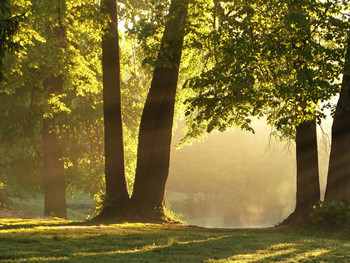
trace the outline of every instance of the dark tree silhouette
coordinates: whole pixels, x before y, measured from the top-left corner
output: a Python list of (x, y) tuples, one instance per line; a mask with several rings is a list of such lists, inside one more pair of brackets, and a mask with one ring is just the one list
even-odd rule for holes
[(186, 20), (188, 4), (188, 0), (173, 0), (171, 4), (157, 60), (149, 93), (145, 105), (141, 119), (139, 138), (136, 173), (134, 189), (132, 200), (136, 214), (142, 217), (147, 217), (152, 216), (156, 211), (163, 215), (165, 189), (169, 171), (170, 151), (172, 132), (173, 118), (175, 99), (180, 62), (185, 31), (184, 29)]
[(319, 173), (318, 164), (317, 138), (316, 125), (316, 120), (301, 123), (300, 125), (296, 127), (296, 150), (297, 172), (297, 177), (296, 206), (294, 211), (287, 219), (282, 222), (282, 225), (286, 225), (297, 221), (308, 222), (310, 212), (311, 212), (314, 205), (317, 205), (320, 199)]
[(105, 169), (106, 191), (106, 198), (103, 209), (99, 217), (100, 219), (113, 218), (121, 215), (126, 212), (129, 200), (129, 196), (125, 174), (123, 136), (121, 102), (121, 85), (120, 72), (119, 49), (118, 25), (117, 4), (115, 0), (102, 0), (102, 12), (109, 15), (111, 19), (102, 41), (102, 58), (103, 80), (103, 102), (105, 134)]
[(339, 98), (334, 115), (332, 130), (332, 140), (328, 174), (327, 181), (327, 185), (325, 195), (325, 202), (335, 201), (350, 202), (350, 46), (348, 42), (347, 52), (346, 52), (344, 69), (341, 89)]

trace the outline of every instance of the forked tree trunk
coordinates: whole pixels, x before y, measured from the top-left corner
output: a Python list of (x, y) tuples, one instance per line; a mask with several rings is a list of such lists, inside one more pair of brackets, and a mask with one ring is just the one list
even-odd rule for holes
[(123, 135), (121, 101), (121, 84), (120, 73), (119, 50), (118, 28), (117, 5), (116, 0), (102, 0), (102, 12), (109, 15), (111, 20), (108, 26), (108, 29), (103, 38), (102, 43), (102, 59), (103, 81), (103, 102), (105, 134), (105, 170), (106, 192), (106, 198), (103, 209), (99, 217), (101, 219), (110, 219), (122, 216), (127, 210), (129, 199), (126, 177), (125, 176), (124, 156)]
[[(66, 188), (62, 150), (58, 142), (57, 136), (54, 133), (50, 132), (50, 127), (51, 119), (45, 118), (43, 121), (43, 157), (44, 189), (44, 212), (45, 216), (53, 216), (63, 218), (67, 218), (66, 199)], [(63, 83), (62, 76), (54, 77), (56, 76), (52, 76), (46, 80), (44, 84), (46, 89), (52, 93), (57, 94), (61, 92)]]
[(326, 189), (325, 196), (325, 201), (328, 202), (335, 201), (350, 202), (350, 47), (348, 43), (348, 48), (346, 53), (344, 70), (341, 91), (334, 116), (332, 128), (332, 140)]
[(172, 135), (173, 116), (179, 68), (184, 36), (184, 29), (186, 20), (188, 4), (188, 0), (172, 0), (159, 52), (156, 66), (154, 72), (150, 90), (145, 105), (141, 119), (139, 137), (136, 174), (133, 194), (132, 199), (136, 215), (143, 217), (148, 217), (153, 216), (155, 212), (161, 215), (163, 214), (165, 192), (169, 169), (171, 140)]

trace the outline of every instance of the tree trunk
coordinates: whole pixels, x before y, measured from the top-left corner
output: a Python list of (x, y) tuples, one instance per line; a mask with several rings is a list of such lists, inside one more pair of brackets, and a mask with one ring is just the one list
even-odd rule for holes
[(136, 215), (143, 217), (149, 217), (158, 212), (162, 215), (163, 213), (165, 192), (169, 169), (170, 151), (174, 108), (177, 84), (184, 34), (184, 28), (187, 14), (188, 0), (172, 0), (167, 22), (165, 28), (160, 49), (158, 55), (157, 63), (154, 72), (150, 90), (145, 105), (141, 119), (139, 137), (136, 174), (133, 194), (132, 199)]
[(296, 150), (297, 172), (297, 182), (296, 205), (294, 212), (281, 224), (286, 225), (297, 221), (308, 222), (310, 212), (311, 212), (314, 205), (318, 205), (320, 198), (319, 173), (318, 164), (317, 138), (316, 125), (316, 121), (308, 121), (300, 124), (296, 129)]
[(106, 192), (106, 198), (103, 209), (99, 217), (102, 219), (114, 218), (123, 214), (126, 210), (128, 205), (129, 199), (124, 163), (123, 129), (122, 124), (121, 97), (121, 85), (120, 72), (119, 51), (118, 26), (117, 7), (116, 0), (102, 0), (102, 12), (109, 15), (111, 19), (106, 32), (102, 40), (102, 59), (103, 81), (103, 90), (105, 138), (105, 170)]
[(317, 205), (320, 200), (319, 170), (318, 165), (318, 159), (316, 121), (311, 121), (300, 124), (296, 129), (296, 141), (297, 175), (296, 211), (300, 211), (300, 213), (304, 215), (308, 215), (314, 205)]
[(327, 181), (327, 185), (325, 195), (325, 201), (328, 202), (335, 201), (350, 202), (350, 45), (348, 44), (347, 54), (346, 52), (344, 71), (341, 90), (334, 116), (332, 128), (332, 140), (328, 174)]
[[(43, 121), (43, 158), (44, 166), (43, 170), (44, 176), (44, 212), (45, 216), (53, 216), (63, 218), (67, 218), (66, 201), (66, 188), (64, 170), (64, 165), (62, 151), (59, 145), (57, 137), (54, 133), (50, 132), (50, 127), (51, 119), (45, 118)], [(62, 76), (56, 77), (52, 76), (46, 80), (44, 84), (46, 89), (50, 91), (50, 93), (57, 93), (61, 92), (63, 83)]]

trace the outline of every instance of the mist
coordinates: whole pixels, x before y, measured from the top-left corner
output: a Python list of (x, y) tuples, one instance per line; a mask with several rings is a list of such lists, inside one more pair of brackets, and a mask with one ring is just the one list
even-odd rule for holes
[[(271, 127), (266, 125), (266, 121), (260, 120), (253, 123), (255, 134), (234, 129), (226, 132), (209, 134), (202, 142), (196, 142), (189, 146), (176, 150), (172, 147), (170, 170), (166, 196), (167, 204), (172, 211), (182, 215), (182, 219), (191, 225), (207, 227), (244, 228), (273, 226), (283, 221), (295, 209), (296, 185), (296, 169), (295, 146), (294, 142), (281, 142), (278, 138), (270, 136)], [(326, 181), (326, 175), (328, 167), (328, 158), (330, 146), (330, 120), (328, 120), (318, 129), (319, 145), (319, 161), (321, 196), (323, 198)], [(179, 128), (173, 139), (174, 145), (183, 137)]]

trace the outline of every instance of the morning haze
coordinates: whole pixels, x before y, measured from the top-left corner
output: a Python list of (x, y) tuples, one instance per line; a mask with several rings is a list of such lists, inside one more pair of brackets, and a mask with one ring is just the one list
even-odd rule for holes
[[(263, 120), (258, 120), (253, 123), (255, 134), (235, 129), (221, 133), (211, 133), (203, 141), (194, 143), (172, 151), (169, 179), (167, 189), (167, 200), (172, 210), (183, 215), (183, 219), (189, 224), (210, 227), (260, 227), (273, 226), (283, 221), (293, 210), (295, 206), (296, 176), (295, 144), (291, 142), (282, 142), (277, 138), (271, 135), (271, 127)], [(324, 193), (327, 167), (327, 158), (329, 147), (329, 129), (330, 125), (328, 120), (318, 132), (319, 136), (320, 180), (321, 192)], [(173, 139), (173, 144), (177, 143), (183, 136), (178, 128)]]

